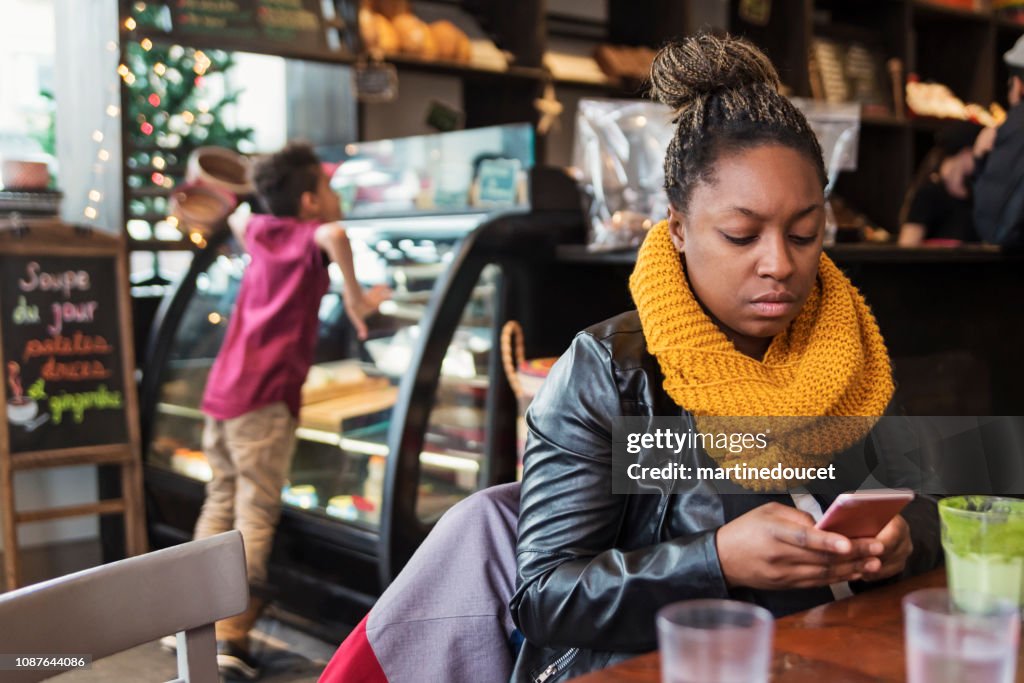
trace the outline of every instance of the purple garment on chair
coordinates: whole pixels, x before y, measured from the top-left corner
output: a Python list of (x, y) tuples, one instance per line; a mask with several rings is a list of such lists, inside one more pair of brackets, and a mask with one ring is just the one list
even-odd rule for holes
[(370, 612), (366, 627), (367, 637), (390, 683), (441, 681), (448, 683), (485, 683), (509, 680), (514, 663), (508, 640), (515, 628), (508, 605), (515, 588), (515, 553), (520, 484), (514, 483), (487, 488), (456, 504), (441, 519)]

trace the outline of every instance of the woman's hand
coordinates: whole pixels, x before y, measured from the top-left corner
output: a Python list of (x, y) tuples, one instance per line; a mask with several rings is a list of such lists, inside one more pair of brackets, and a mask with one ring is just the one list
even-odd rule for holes
[(868, 581), (875, 581), (891, 577), (903, 571), (913, 549), (909, 525), (901, 515), (896, 515), (874, 539), (885, 547), (879, 557), (881, 564), (880, 568), (874, 571), (864, 571), (862, 579)]
[[(814, 520), (808, 513), (777, 503), (768, 503), (752, 510), (726, 524), (717, 531), (716, 540), (720, 564), (728, 585), (764, 589), (783, 589), (816, 587), (873, 576), (888, 569), (879, 557), (886, 551), (882, 534), (875, 538), (852, 540), (842, 535), (814, 528)], [(898, 533), (892, 530), (886, 537)]]

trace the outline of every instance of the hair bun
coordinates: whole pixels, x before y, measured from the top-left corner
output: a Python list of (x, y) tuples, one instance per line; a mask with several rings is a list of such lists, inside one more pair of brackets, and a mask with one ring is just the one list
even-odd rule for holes
[(706, 32), (665, 46), (656, 55), (651, 68), (651, 93), (660, 101), (679, 113), (697, 98), (715, 91), (735, 89), (762, 84), (778, 90), (780, 82), (777, 72), (768, 57), (751, 43), (743, 39), (726, 36), (722, 39)]

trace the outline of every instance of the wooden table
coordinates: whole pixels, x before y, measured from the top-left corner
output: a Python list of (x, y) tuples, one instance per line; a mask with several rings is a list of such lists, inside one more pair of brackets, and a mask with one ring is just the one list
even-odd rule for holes
[[(945, 586), (945, 569), (939, 569), (920, 576), (776, 620), (771, 683), (884, 683), (905, 681), (905, 673), (901, 598), (916, 589)], [(658, 653), (653, 651), (604, 670), (573, 679), (574, 683), (661, 683)], [(1024, 683), (1024, 668), (1018, 664), (1016, 682)]]

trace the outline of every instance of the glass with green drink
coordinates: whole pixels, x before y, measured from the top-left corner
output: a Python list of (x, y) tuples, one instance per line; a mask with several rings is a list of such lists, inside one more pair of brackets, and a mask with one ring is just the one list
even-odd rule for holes
[[(945, 553), (949, 589), (955, 600), (962, 602), (958, 595), (981, 594), (1006, 598), (1024, 606), (1024, 500), (991, 496), (958, 496), (941, 500), (939, 506), (942, 529), (942, 543)], [(960, 606), (969, 610), (968, 605)]]

